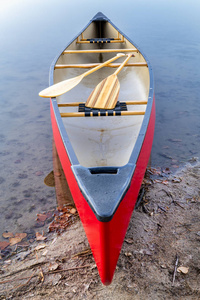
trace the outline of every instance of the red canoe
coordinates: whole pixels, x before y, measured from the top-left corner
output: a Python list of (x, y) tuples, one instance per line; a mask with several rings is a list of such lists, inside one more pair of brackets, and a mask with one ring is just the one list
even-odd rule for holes
[[(70, 191), (78, 211), (90, 245), (103, 284), (107, 285), (111, 283), (126, 232), (138, 195), (150, 156), (153, 140), (155, 121), (155, 110), (154, 87), (152, 69), (146, 57), (136, 45), (127, 37), (102, 13), (97, 13), (89, 23), (59, 54), (52, 63), (50, 71), (51, 116), (54, 140)], [(129, 53), (133, 54), (117, 76), (120, 85), (119, 94), (115, 95), (118, 100), (113, 109), (105, 108), (104, 104), (99, 108), (95, 108), (87, 101), (92, 92), (99, 83), (113, 73), (125, 60)], [(79, 77), (80, 75), (114, 57), (113, 61), (88, 76)], [(67, 93), (68, 87), (74, 79), (76, 84)], [(111, 92), (106, 90), (103, 95), (102, 102), (108, 93), (110, 97)], [(42, 97), (49, 97), (48, 93), (43, 93)], [(61, 82), (60, 86), (55, 84)], [(65, 81), (72, 78), (73, 80)]]

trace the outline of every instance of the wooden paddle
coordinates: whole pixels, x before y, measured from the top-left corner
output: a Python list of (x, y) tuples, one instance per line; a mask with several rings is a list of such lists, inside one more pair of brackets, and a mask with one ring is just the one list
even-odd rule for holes
[(83, 78), (96, 71), (103, 67), (112, 62), (120, 57), (124, 56), (126, 55), (122, 53), (118, 53), (116, 56), (106, 61), (105, 62), (82, 74), (73, 78), (68, 79), (60, 82), (49, 87), (41, 91), (39, 94), (40, 97), (48, 98), (51, 97), (55, 97), (63, 94), (67, 92), (73, 88), (80, 83), (80, 82)]
[(119, 93), (120, 88), (120, 84), (118, 79), (117, 76), (118, 74), (126, 64), (128, 61), (132, 56), (132, 54), (128, 54), (128, 56), (125, 60), (118, 68), (114, 73), (106, 78), (98, 84), (90, 95), (86, 102), (85, 106), (90, 108), (103, 109), (113, 109), (116, 105)]

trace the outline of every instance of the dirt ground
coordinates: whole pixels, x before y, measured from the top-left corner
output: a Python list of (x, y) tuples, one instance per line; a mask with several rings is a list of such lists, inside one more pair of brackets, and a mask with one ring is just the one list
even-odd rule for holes
[(79, 219), (64, 232), (59, 235), (55, 233), (46, 233), (47, 240), (34, 242), (28, 247), (13, 247), (13, 254), (1, 260), (0, 271), (1, 276), (0, 283), (0, 299), (103, 299), (144, 300), (151, 299), (155, 300), (170, 299), (200, 299), (200, 171), (200, 162), (194, 162), (173, 174), (168, 169), (160, 170), (151, 168), (147, 173), (144, 183), (144, 194), (138, 208), (134, 210), (120, 255), (112, 284), (106, 287), (102, 285), (87, 239)]

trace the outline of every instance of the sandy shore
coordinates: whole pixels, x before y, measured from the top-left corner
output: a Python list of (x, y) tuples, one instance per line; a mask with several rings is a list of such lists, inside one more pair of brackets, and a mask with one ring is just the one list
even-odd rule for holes
[[(112, 284), (107, 287), (103, 286), (100, 280), (96, 266), (86, 237), (80, 221), (78, 217), (73, 225), (69, 226), (66, 231), (59, 235), (55, 233), (44, 233), (46, 239), (42, 241), (33, 241), (32, 244), (19, 247), (13, 246), (13, 252), (1, 260), (0, 271), (1, 276), (0, 283), (0, 299), (119, 299), (153, 299), (200, 299), (200, 167), (200, 162), (194, 162), (173, 174), (168, 170), (150, 169), (144, 181), (144, 196), (138, 208), (134, 210), (120, 255)], [(176, 264), (177, 270), (173, 272)]]

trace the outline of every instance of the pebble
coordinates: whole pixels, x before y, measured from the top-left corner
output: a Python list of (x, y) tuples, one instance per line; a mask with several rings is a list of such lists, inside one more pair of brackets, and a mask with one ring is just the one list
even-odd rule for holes
[(45, 174), (41, 171), (38, 171), (34, 173), (36, 174), (34, 175), (39, 176), (43, 175)]

